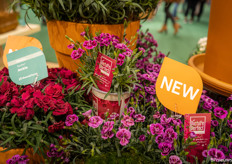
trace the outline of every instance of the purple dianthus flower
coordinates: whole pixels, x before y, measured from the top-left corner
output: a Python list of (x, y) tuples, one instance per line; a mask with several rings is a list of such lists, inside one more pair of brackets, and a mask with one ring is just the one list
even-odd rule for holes
[(211, 148), (208, 152), (208, 155), (213, 158), (216, 159), (225, 159), (225, 156), (223, 152), (222, 151), (215, 148)]
[(223, 109), (224, 108), (218, 107), (217, 106), (214, 110), (214, 112), (215, 116), (221, 119), (227, 118), (226, 117), (228, 113), (228, 111)]
[(146, 140), (146, 136), (144, 135), (140, 135), (139, 140), (142, 142)]
[(97, 116), (92, 116), (89, 120), (89, 121), (88, 125), (93, 128), (97, 128), (98, 127), (103, 123), (103, 119), (101, 117)]
[(129, 127), (134, 125), (134, 119), (131, 117), (127, 115), (125, 116), (124, 117), (121, 121), (121, 122), (125, 127)]
[(213, 127), (217, 127), (219, 124), (217, 120), (211, 120), (211, 124)]
[(137, 114), (133, 117), (136, 118), (135, 122), (144, 122), (145, 120), (145, 116), (141, 114)]
[(163, 142), (159, 144), (158, 147), (162, 152), (161, 151), (161, 155), (166, 156), (173, 150), (173, 147), (171, 143)]
[(116, 133), (116, 136), (119, 140), (120, 138), (120, 144), (123, 146), (127, 145), (129, 142), (130, 137), (131, 139), (131, 132), (129, 130), (125, 129), (121, 129)]
[(75, 114), (71, 114), (73, 115), (68, 115), (66, 118), (65, 124), (67, 125), (65, 126), (72, 126), (74, 122), (78, 121), (78, 116)]
[(173, 155), (169, 157), (169, 164), (182, 164), (182, 163), (181, 159), (177, 156), (175, 155)]
[(232, 120), (227, 120), (228, 127), (232, 129)]
[(163, 133), (164, 127), (159, 123), (155, 123), (157, 124), (151, 124), (150, 126), (150, 130), (152, 135), (159, 134)]

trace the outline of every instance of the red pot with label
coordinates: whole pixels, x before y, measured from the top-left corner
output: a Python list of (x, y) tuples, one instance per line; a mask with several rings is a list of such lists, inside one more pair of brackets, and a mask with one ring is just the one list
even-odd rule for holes
[(118, 94), (116, 93), (110, 93), (104, 100), (104, 96), (108, 93), (97, 89), (93, 87), (92, 88), (92, 95), (93, 105), (97, 110), (97, 115), (101, 117), (101, 118), (105, 118), (105, 113), (108, 112), (110, 116), (112, 113), (116, 113), (120, 115), (121, 116), (124, 111), (124, 109), (127, 105), (129, 101), (130, 97), (130, 93), (128, 92), (126, 92), (122, 94), (120, 104), (118, 102)]

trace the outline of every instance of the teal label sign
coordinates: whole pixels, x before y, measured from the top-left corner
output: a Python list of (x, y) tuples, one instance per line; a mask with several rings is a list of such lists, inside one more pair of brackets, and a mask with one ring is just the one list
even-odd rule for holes
[(26, 85), (35, 83), (35, 82), (45, 78), (49, 76), (48, 75), (45, 57), (43, 53), (39, 48), (35, 47), (27, 47), (22, 49), (21, 49), (11, 53), (7, 54), (7, 60), (9, 72), (10, 77), (13, 82), (19, 85)]

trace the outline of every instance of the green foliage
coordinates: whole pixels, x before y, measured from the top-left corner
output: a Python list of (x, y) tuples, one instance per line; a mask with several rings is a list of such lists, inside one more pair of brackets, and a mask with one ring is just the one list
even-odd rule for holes
[[(111, 44), (107, 46), (100, 46), (100, 42), (98, 44), (95, 48), (86, 50), (86, 52), (79, 58), (81, 62), (80, 64), (77, 64), (77, 70), (80, 75), (80, 80), (84, 82), (83, 83), (82, 88), (86, 88), (87, 92), (87, 94), (91, 91), (92, 87), (98, 88), (97, 83), (98, 79), (94, 74), (96, 62), (98, 55), (99, 52), (104, 54), (117, 61), (119, 54), (124, 52), (126, 50), (122, 50), (115, 48), (115, 46)], [(137, 79), (137, 73), (140, 70), (136, 68), (136, 63), (138, 59), (142, 54), (142, 51), (138, 51), (136, 48), (133, 52), (131, 49), (131, 56), (125, 56), (124, 62), (121, 66), (117, 65), (118, 66), (114, 69), (113, 76), (112, 84), (110, 90), (106, 96), (106, 98), (109, 93), (118, 93), (119, 97), (119, 101), (120, 103), (121, 94), (122, 96), (124, 92), (127, 92), (132, 93), (133, 89), (134, 86), (137, 85), (138, 80)], [(66, 38), (68, 39), (75, 45), (74, 50), (76, 50), (83, 47), (83, 43), (79, 43), (75, 42), (70, 38), (67, 35)], [(88, 34), (88, 29), (86, 29), (86, 36), (84, 36), (86, 40), (93, 40), (93, 37)], [(99, 36), (99, 33), (96, 33), (96, 37)], [(125, 40), (123, 43), (126, 44)]]
[(97, 155), (93, 157), (88, 158), (85, 163), (88, 164), (121, 164), (150, 164), (153, 162), (146, 158), (141, 154), (137, 154), (132, 151), (130, 152), (126, 152), (122, 153), (122, 157), (118, 157), (117, 154), (117, 152), (111, 152), (100, 155)]
[(18, 4), (26, 6), (27, 10), (30, 9), (34, 12), (36, 16), (40, 18), (44, 16), (49, 20), (57, 20), (73, 22), (89, 23), (98, 24), (118, 24), (123, 23), (125, 18), (126, 19), (131, 21), (136, 20), (140, 20), (145, 14), (149, 14), (143, 19), (147, 19), (148, 16), (157, 6), (159, 0), (64, 0), (14, 0), (12, 5), (14, 6)]

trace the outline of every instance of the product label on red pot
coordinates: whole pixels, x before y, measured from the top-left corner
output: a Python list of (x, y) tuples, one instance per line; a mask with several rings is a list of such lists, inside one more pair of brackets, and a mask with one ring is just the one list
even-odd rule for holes
[(113, 59), (101, 53), (99, 53), (97, 59), (95, 67), (94, 76), (96, 76), (100, 79), (97, 81), (97, 85), (100, 90), (107, 92), (111, 91), (110, 90), (113, 78), (113, 72), (116, 65), (116, 61)]
[(197, 135), (196, 136), (193, 140), (193, 142), (197, 142), (197, 145), (193, 146), (186, 150), (187, 151), (189, 152), (188, 159), (188, 161), (192, 163), (193, 162), (195, 161), (193, 157), (191, 156), (197, 156), (200, 162), (204, 161), (203, 160), (202, 152), (207, 149), (207, 147), (210, 141), (210, 137), (211, 119), (211, 114), (209, 113), (201, 113), (197, 114), (187, 114), (185, 115), (184, 132), (184, 137), (186, 141), (192, 131), (193, 132)]

